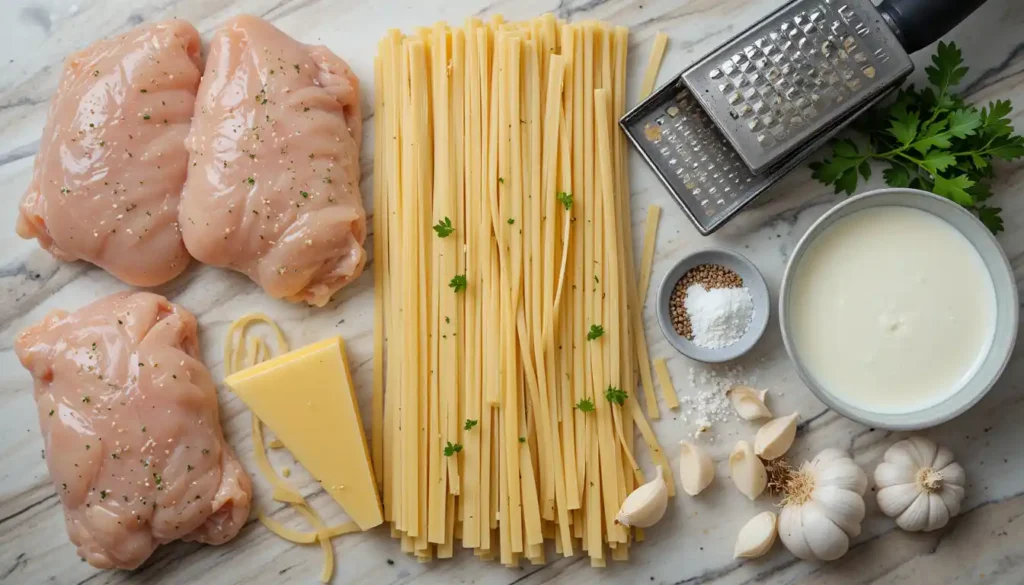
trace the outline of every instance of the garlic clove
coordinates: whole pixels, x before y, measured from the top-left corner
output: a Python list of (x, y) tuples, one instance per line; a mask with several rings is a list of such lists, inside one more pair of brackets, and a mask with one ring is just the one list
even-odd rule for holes
[(935, 493), (929, 493), (929, 513), (926, 531), (932, 531), (941, 528), (947, 524), (950, 518), (948, 509), (942, 499)]
[(715, 473), (714, 463), (708, 453), (703, 448), (688, 441), (680, 441), (680, 463), (679, 470), (680, 478), (684, 491), (691, 496), (695, 496), (705, 489), (713, 481)]
[(929, 492), (918, 491), (916, 497), (903, 512), (895, 520), (897, 525), (908, 532), (919, 531), (926, 528), (929, 514)]
[(930, 466), (937, 470), (941, 470), (953, 462), (955, 458), (951, 450), (943, 446), (940, 446), (936, 454), (935, 459)]
[(757, 455), (766, 460), (774, 460), (785, 454), (793, 444), (796, 434), (798, 413), (794, 412), (790, 415), (774, 419), (762, 426), (756, 434), (754, 448)]
[(883, 457), (884, 461), (910, 467), (919, 468), (927, 465), (918, 461), (918, 452), (906, 438), (896, 443), (886, 451)]
[(914, 484), (916, 480), (915, 468), (909, 466), (883, 461), (876, 468), (874, 474), (875, 483), (878, 488), (883, 489), (892, 486), (903, 484)]
[(767, 484), (767, 473), (763, 463), (757, 456), (749, 443), (741, 440), (737, 443), (729, 457), (729, 462), (730, 475), (738, 489), (751, 500), (756, 499), (764, 490)]
[(908, 509), (922, 492), (915, 483), (902, 483), (884, 487), (877, 492), (877, 501), (881, 510), (886, 516), (893, 517), (899, 516)]
[(819, 467), (823, 464), (831, 464), (839, 460), (848, 459), (852, 464), (853, 462), (848, 453), (840, 449), (834, 448), (826, 448), (820, 452), (812, 459), (811, 464), (816, 467)]
[(964, 486), (966, 482), (966, 473), (963, 467), (957, 463), (951, 463), (942, 468), (936, 468), (944, 486), (953, 485)]
[(726, 392), (726, 396), (730, 401), (739, 416), (746, 420), (755, 420), (763, 418), (771, 418), (772, 414), (764, 402), (767, 394), (767, 390), (759, 392), (751, 387), (743, 385), (736, 385)]
[(908, 439), (909, 443), (918, 455), (918, 459), (922, 467), (933, 467), (938, 449), (937, 444), (933, 441), (924, 437), (918, 436), (913, 436)]
[(644, 528), (652, 526), (662, 518), (667, 508), (668, 498), (668, 492), (663, 473), (662, 467), (658, 466), (656, 470), (656, 476), (653, 480), (638, 487), (624, 501), (616, 517), (616, 522), (628, 526)]
[(796, 505), (791, 505), (783, 508), (780, 514), (778, 525), (779, 537), (787, 549), (795, 556), (804, 560), (816, 560), (816, 556), (808, 544), (803, 531), (801, 515), (802, 506)]
[(864, 499), (850, 490), (833, 487), (825, 487), (819, 486), (814, 493), (814, 499), (821, 505), (821, 509), (830, 520), (851, 537), (857, 537), (861, 531), (861, 523), (865, 517), (866, 509)]
[(773, 512), (767, 511), (754, 516), (739, 532), (734, 549), (734, 558), (757, 558), (767, 553), (775, 542), (778, 532), (778, 518)]
[(951, 517), (955, 516), (959, 513), (961, 505), (965, 495), (965, 489), (961, 486), (957, 485), (947, 484), (938, 494), (942, 500), (946, 505), (948, 511)]
[(850, 490), (862, 495), (865, 491), (867, 486), (867, 477), (862, 468), (851, 460), (846, 460), (832, 463), (819, 470), (818, 477), (818, 485)]
[(822, 506), (812, 499), (801, 507), (801, 521), (807, 544), (818, 559), (825, 561), (835, 560), (843, 556), (849, 548), (849, 538), (846, 533), (830, 520), (825, 514)]

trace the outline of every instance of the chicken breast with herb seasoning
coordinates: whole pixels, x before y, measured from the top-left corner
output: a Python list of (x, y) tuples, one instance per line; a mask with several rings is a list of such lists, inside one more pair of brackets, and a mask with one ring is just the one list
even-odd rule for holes
[(251, 505), (252, 483), (224, 438), (219, 418), (216, 387), (209, 371), (200, 361), (195, 317), (186, 310), (153, 293), (124, 292), (105, 297), (75, 312), (53, 311), (42, 323), (24, 330), (15, 341), (16, 354), (35, 381), (35, 396), (48, 469), (63, 507), (68, 533), (80, 556), (95, 567), (133, 569), (142, 564), (159, 545), (178, 539), (219, 545), (233, 538), (245, 523)]
[(175, 278), (190, 262), (178, 225), (178, 207), (189, 158), (183, 143), (189, 129), (201, 75), (200, 40), (197, 30), (185, 21), (175, 20), (143, 25), (117, 37), (98, 41), (68, 58), (48, 114), (31, 183), (22, 201), (16, 232), (23, 238), (37, 238), (42, 247), (62, 261), (86, 260), (102, 268), (124, 282), (138, 286), (156, 286)]
[(324, 47), (301, 44), (258, 17), (242, 16), (230, 20), (214, 34), (187, 144), (191, 154), (189, 172), (181, 204), (180, 219), (185, 243), (192, 256), (203, 262), (244, 272), (271, 296), (323, 307), (335, 292), (360, 275), (365, 262), (366, 219), (359, 190), (361, 127), (358, 80), (346, 63)]

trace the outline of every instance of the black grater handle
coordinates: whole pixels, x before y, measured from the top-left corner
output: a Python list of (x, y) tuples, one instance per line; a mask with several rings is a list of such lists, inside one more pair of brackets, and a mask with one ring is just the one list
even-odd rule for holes
[(975, 10), (983, 4), (986, 0), (885, 0), (877, 7), (908, 53), (913, 53), (929, 45), (940, 38), (965, 19)]

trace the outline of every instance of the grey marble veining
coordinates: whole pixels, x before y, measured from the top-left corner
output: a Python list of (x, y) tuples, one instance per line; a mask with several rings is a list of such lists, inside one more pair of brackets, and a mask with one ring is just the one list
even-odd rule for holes
[[(252, 519), (235, 541), (219, 548), (177, 543), (161, 548), (136, 572), (97, 571), (78, 559), (66, 537), (59, 503), (46, 473), (28, 373), (21, 369), (11, 349), (16, 332), (55, 308), (76, 308), (124, 286), (98, 269), (82, 264), (61, 264), (13, 233), (17, 203), (28, 182), (49, 99), (65, 56), (100, 36), (119, 33), (141, 22), (175, 16), (192, 21), (206, 37), (226, 17), (243, 11), (261, 15), (302, 41), (323, 43), (348, 60), (363, 80), (364, 113), (372, 117), (372, 59), (378, 39), (391, 27), (411, 28), (441, 19), (457, 22), (472, 14), (526, 18), (549, 11), (571, 19), (599, 18), (631, 27), (630, 87), (638, 87), (654, 32), (662, 29), (671, 36), (661, 81), (781, 4), (780, 0), (173, 0), (7, 0), (0, 4), (0, 193), (0, 335), (0, 584), (212, 583), (313, 583), (320, 570), (320, 549), (283, 542)], [(741, 421), (718, 425), (708, 446), (717, 463), (718, 480), (697, 499), (681, 495), (672, 502), (668, 515), (631, 552), (631, 560), (596, 571), (580, 556), (511, 571), (460, 552), (455, 560), (421, 564), (404, 554), (383, 529), (334, 539), (337, 566), (334, 583), (482, 583), (486, 584), (709, 583), (994, 583), (1024, 583), (1024, 470), (1024, 403), (1024, 347), (1019, 347), (1005, 375), (993, 391), (968, 414), (924, 433), (952, 448), (969, 475), (966, 510), (946, 528), (931, 534), (906, 534), (879, 513), (869, 491), (867, 520), (847, 557), (824, 566), (796, 560), (778, 545), (765, 558), (740, 563), (731, 558), (735, 534), (750, 516), (773, 505), (767, 498), (753, 503), (739, 496), (727, 478), (725, 458), (736, 439), (753, 437), (754, 427)], [(295, 346), (338, 333), (347, 339), (362, 409), (368, 414), (372, 363), (372, 279), (368, 272), (324, 309), (311, 309), (270, 300), (244, 277), (208, 267), (194, 267), (159, 291), (198, 315), (205, 362), (221, 377), (221, 339), (229, 322), (247, 311), (262, 310), (279, 321)], [(776, 296), (787, 256), (806, 227), (841, 198), (811, 180), (805, 167), (796, 170), (757, 204), (710, 238), (701, 238), (635, 155), (632, 161), (632, 219), (637, 242), (648, 204), (663, 206), (652, 281), (656, 282), (678, 256), (701, 246), (713, 245), (734, 248), (756, 262)], [(793, 455), (798, 461), (826, 447), (845, 447), (869, 471), (899, 434), (864, 427), (831, 413), (802, 386), (782, 347), (777, 322), (773, 320), (759, 347), (739, 363), (758, 386), (771, 388), (775, 412), (801, 411), (803, 421)], [(972, 101), (1011, 99), (1024, 108), (1024, 14), (1017, 0), (991, 0), (948, 37), (960, 43), (971, 70), (965, 85)], [(999, 237), (1022, 284), (1024, 269), (1024, 164), (1000, 165), (994, 203), (1004, 208), (1006, 232)], [(666, 357), (680, 395), (695, 393), (688, 380), (692, 364), (666, 344), (649, 307), (643, 315), (653, 357)], [(251, 471), (249, 412), (230, 392), (219, 393), (226, 433)], [(663, 409), (664, 416), (653, 427), (674, 462), (679, 440), (693, 432), (693, 423)], [(290, 480), (332, 521), (344, 515), (298, 468)], [(257, 479), (257, 503), (285, 522), (302, 524), (270, 500), (267, 486)], [(363, 195), (370, 210), (371, 126), (366, 126)], [(275, 464), (295, 466), (286, 453), (271, 452)], [(1024, 117), (1017, 111), (1016, 126), (1024, 128)], [(914, 59), (922, 66), (928, 51)], [(641, 449), (641, 465), (651, 464)]]

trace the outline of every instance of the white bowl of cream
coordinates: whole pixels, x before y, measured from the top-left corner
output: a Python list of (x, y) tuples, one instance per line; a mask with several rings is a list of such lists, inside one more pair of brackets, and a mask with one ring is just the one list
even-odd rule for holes
[(785, 346), (802, 379), (821, 400), (841, 414), (867, 425), (890, 429), (914, 429), (937, 425), (969, 409), (991, 388), (1007, 364), (1018, 332), (1018, 296), (1012, 270), (999, 244), (982, 223), (955, 203), (927, 192), (909, 189), (884, 189), (855, 196), (827, 212), (803, 236), (789, 260), (780, 295), (780, 322)]

